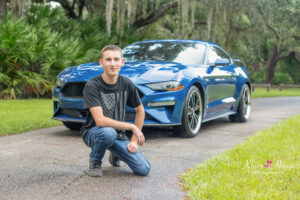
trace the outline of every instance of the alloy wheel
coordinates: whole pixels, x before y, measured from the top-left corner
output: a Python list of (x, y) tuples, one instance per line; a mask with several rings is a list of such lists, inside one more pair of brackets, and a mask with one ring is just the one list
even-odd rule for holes
[(189, 127), (192, 133), (195, 134), (198, 132), (201, 124), (202, 118), (202, 105), (201, 96), (198, 90), (194, 90), (190, 96), (189, 95), (188, 103), (188, 107), (187, 116)]

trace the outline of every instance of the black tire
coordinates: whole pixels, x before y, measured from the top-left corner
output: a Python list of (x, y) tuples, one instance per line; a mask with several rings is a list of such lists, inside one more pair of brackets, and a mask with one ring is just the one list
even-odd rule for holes
[(64, 126), (70, 129), (71, 130), (79, 131), (81, 128), (83, 124), (82, 123), (72, 122), (63, 122)]
[(233, 115), (230, 115), (229, 118), (231, 122), (241, 122), (241, 123), (245, 122), (249, 119), (251, 110), (251, 95), (249, 87), (246, 83), (242, 88), (242, 91), (239, 102), (237, 113)]
[(189, 90), (186, 98), (184, 104), (182, 120), (182, 125), (177, 127), (173, 127), (176, 135), (180, 135), (183, 137), (190, 138), (195, 137), (198, 133), (200, 129), (202, 121), (203, 109), (202, 102), (202, 98), (201, 94), (199, 90), (196, 86), (192, 86)]

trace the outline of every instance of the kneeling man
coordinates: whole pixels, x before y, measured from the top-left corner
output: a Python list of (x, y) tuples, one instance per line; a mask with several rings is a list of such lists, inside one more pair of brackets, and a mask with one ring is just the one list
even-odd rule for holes
[[(103, 48), (101, 52), (100, 65), (104, 68), (104, 73), (94, 78), (87, 82), (83, 92), (84, 96), (84, 101), (83, 106), (87, 113), (87, 118), (85, 123), (81, 130), (81, 134), (85, 143), (91, 148), (89, 170), (86, 172), (91, 176), (102, 176), (103, 174), (101, 169), (102, 159), (107, 148), (110, 152), (109, 161), (115, 167), (120, 167), (120, 160), (126, 163), (136, 175), (145, 176), (149, 174), (150, 170), (150, 163), (138, 150), (138, 145), (142, 145), (146, 139), (141, 131), (143, 125), (145, 114), (144, 109), (135, 86), (130, 79), (119, 75), (120, 70), (125, 62), (120, 47), (113, 45), (108, 45)], [(126, 108), (127, 105), (135, 109), (136, 113), (135, 124), (125, 122)], [(133, 132), (130, 142), (125, 134), (125, 130), (130, 130)]]

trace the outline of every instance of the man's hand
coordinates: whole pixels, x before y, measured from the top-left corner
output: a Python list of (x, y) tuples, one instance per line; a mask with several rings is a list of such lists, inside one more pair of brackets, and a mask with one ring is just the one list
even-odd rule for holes
[(138, 145), (134, 142), (130, 142), (127, 146), (127, 148), (130, 153), (134, 153), (138, 151)]
[(142, 133), (140, 129), (135, 126), (134, 127), (132, 130), (133, 134), (135, 134), (136, 135), (138, 139), (138, 143), (139, 145), (143, 145), (143, 144), (145, 140), (144, 134)]

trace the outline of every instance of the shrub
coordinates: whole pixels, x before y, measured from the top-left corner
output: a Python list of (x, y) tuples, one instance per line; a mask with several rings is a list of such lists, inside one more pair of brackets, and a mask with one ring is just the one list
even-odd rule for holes
[(250, 78), (252, 83), (264, 83), (265, 79), (265, 72), (262, 70), (258, 71), (260, 72), (251, 72), (250, 74)]
[(27, 23), (25, 18), (21, 18), (17, 19), (9, 16), (0, 27), (0, 67), (1, 65), (0, 74), (0, 88), (1, 90), (0, 97), (8, 99), (14, 99), (17, 97), (27, 97), (50, 96), (54, 81), (53, 78), (59, 72), (67, 66), (76, 63), (75, 60), (79, 48), (78, 41), (73, 38), (65, 39), (58, 33), (51, 31), (48, 27), (47, 21), (43, 20), (38, 24), (34, 26)]
[(38, 96), (50, 97), (58, 73), (67, 67), (84, 63), (97, 61), (99, 57), (99, 50), (108, 44), (118, 44), (122, 46), (127, 45), (128, 41), (133, 42), (143, 39), (141, 35), (135, 36), (133, 30), (124, 30), (124, 34), (120, 37), (113, 33), (111, 37), (107, 37), (105, 27), (105, 21), (99, 18), (92, 18), (80, 20), (73, 20), (66, 17), (63, 9), (59, 7), (53, 9), (49, 6), (41, 5), (32, 5), (26, 13), (26, 16), (18, 19), (8, 15), (0, 27), (0, 98), (13, 99), (23, 97), (40, 97)]
[(290, 74), (284, 73), (278, 73), (278, 72), (274, 74), (273, 84), (275, 85), (284, 84), (292, 84), (293, 82), (293, 81), (289, 75)]

